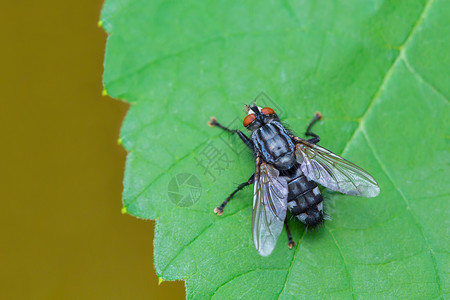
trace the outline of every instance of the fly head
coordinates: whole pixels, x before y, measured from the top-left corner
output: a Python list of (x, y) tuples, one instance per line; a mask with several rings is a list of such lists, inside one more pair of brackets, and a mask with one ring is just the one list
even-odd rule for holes
[(248, 114), (244, 119), (243, 122), (244, 127), (253, 132), (259, 128), (274, 121), (280, 121), (277, 115), (272, 108), (268, 107), (263, 108), (256, 106), (256, 103), (249, 106), (245, 105), (245, 108)]

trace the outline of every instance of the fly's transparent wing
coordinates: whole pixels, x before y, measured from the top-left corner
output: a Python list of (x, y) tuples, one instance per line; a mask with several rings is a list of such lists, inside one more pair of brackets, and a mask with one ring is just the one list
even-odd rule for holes
[(254, 244), (260, 255), (265, 256), (269, 255), (273, 250), (284, 225), (284, 220), (286, 216), (288, 189), (287, 180), (283, 177), (279, 177), (279, 171), (273, 166), (264, 162), (259, 155), (256, 159), (255, 178), (253, 196), (253, 207), (252, 232)]
[(326, 149), (296, 137), (296, 156), (297, 160), (301, 165), (301, 169), (308, 179), (316, 182), (326, 187), (339, 192), (350, 195), (354, 195), (368, 197), (374, 197), (378, 195), (380, 190), (376, 181), (369, 173), (352, 163)]

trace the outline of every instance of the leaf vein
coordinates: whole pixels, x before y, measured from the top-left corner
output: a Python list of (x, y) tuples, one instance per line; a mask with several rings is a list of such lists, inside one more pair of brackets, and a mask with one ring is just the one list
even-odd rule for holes
[(167, 269), (176, 258), (188, 247), (192, 244), (205, 232), (210, 228), (217, 224), (219, 222), (223, 220), (236, 215), (245, 209), (251, 206), (252, 205), (247, 205), (238, 210), (232, 214), (219, 218), (219, 220), (211, 223), (199, 232), (199, 234), (194, 237), (191, 241), (180, 249), (172, 259), (168, 262), (166, 266), (161, 273), (161, 277), (162, 277)]
[(384, 164), (379, 157), (376, 152), (374, 147), (365, 130), (363, 128), (362, 132), (372, 153), (389, 180), (400, 195), (404, 202), (406, 206), (406, 210), (409, 211), (416, 225), (419, 230), (427, 248), (430, 254), (434, 269), (436, 277), (436, 282), (438, 286), (440, 296), (442, 296), (441, 280), (440, 279), (439, 272), (435, 255), (433, 250), (428, 239), (425, 234), (423, 228), (418, 221), (417, 217), (412, 209), (408, 200), (400, 189), (396, 184)]
[(277, 299), (281, 299), (280, 298), (285, 289), (287, 285), (288, 278), (293, 266), (294, 261), (298, 252), (299, 252), (300, 246), (305, 236), (307, 231), (306, 228), (305, 228), (302, 236), (296, 247), (295, 252), (291, 260), (284, 282), (283, 287), (280, 292), (277, 298)]
[(348, 268), (348, 264), (338, 243), (335, 237), (330, 229), (326, 226), (325, 227), (331, 236), (337, 248), (343, 262), (344, 266), (344, 268), (347, 274), (348, 280), (350, 286), (350, 290), (352, 295), (352, 298), (355, 299), (355, 295), (353, 285), (353, 281), (350, 273)]
[(440, 91), (434, 85), (428, 81), (413, 68), (410, 64), (405, 55), (402, 58), (403, 61), (408, 70), (420, 81), (422, 82), (430, 88), (434, 93), (438, 95), (442, 98), (448, 102), (450, 102), (450, 100)]
[(176, 57), (190, 51), (209, 44), (232, 37), (239, 37), (249, 35), (258, 35), (272, 33), (281, 33), (288, 32), (303, 31), (304, 29), (300, 27), (294, 27), (292, 28), (287, 28), (279, 30), (269, 30), (257, 31), (253, 32), (251, 31), (224, 33), (206, 39), (202, 41), (195, 42), (189, 47), (176, 51), (157, 57), (145, 63), (141, 66), (131, 71), (121, 75), (114, 79), (112, 79), (108, 82), (105, 82), (105, 86), (114, 84), (123, 79), (131, 76), (135, 74), (143, 71), (150, 66), (171, 58)]
[[(175, 160), (175, 162), (170, 165), (168, 169), (161, 173), (146, 186), (145, 186), (141, 192), (140, 192), (134, 197), (128, 201), (127, 205), (125, 205), (125, 208), (130, 206), (131, 205), (150, 187), (158, 180), (164, 175), (166, 174), (179, 164), (182, 161), (187, 158), (188, 158), (196, 151), (204, 145), (211, 141), (213, 139), (206, 139), (206, 140), (200, 143), (196, 146), (188, 153), (184, 155), (180, 158)], [(217, 139), (218, 136), (213, 137)]]
[(342, 153), (344, 155), (353, 141), (357, 133), (361, 130), (364, 123), (371, 111), (374, 105), (379, 98), (385, 87), (387, 83), (391, 77), (395, 67), (404, 55), (404, 51), (405, 51), (411, 39), (418, 28), (422, 22), (430, 7), (434, 0), (429, 0), (424, 6), (422, 12), (417, 20), (412, 27), (412, 28), (405, 40), (403, 44), (399, 48), (399, 53), (386, 73), (379, 87), (375, 93), (365, 111), (359, 121), (358, 127), (356, 128), (348, 142), (346, 144)]
[(211, 296), (212, 299), (219, 289), (223, 287), (232, 281), (238, 278), (251, 273), (259, 271), (286, 271), (283, 269), (278, 269), (262, 268), (258, 268), (256, 269), (250, 270), (246, 272), (242, 273), (232, 277), (232, 278), (227, 280), (219, 286), (218, 287), (213, 293)]

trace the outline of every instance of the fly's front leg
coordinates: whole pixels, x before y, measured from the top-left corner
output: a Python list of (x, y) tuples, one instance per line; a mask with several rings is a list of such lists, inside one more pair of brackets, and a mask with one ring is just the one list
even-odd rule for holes
[(219, 215), (221, 215), (223, 214), (223, 210), (224, 208), (234, 195), (239, 191), (245, 187), (254, 183), (254, 173), (249, 179), (248, 181), (240, 184), (238, 186), (225, 200), (222, 204), (214, 209), (214, 212)]
[(285, 219), (284, 222), (284, 224), (286, 228), (288, 239), (288, 246), (291, 250), (295, 245), (295, 243), (292, 238), (292, 237), (287, 221), (287, 219)]
[(236, 133), (241, 139), (249, 148), (253, 150), (254, 149), (252, 140), (239, 130), (233, 130), (226, 127), (217, 122), (217, 120), (215, 117), (211, 117), (209, 123), (208, 121), (208, 125), (212, 127), (216, 126), (222, 129), (231, 133)]
[(305, 133), (306, 136), (312, 136), (313, 138), (307, 140), (308, 142), (316, 144), (320, 141), (320, 139), (318, 135), (312, 132), (311, 133), (311, 128), (316, 122), (322, 118), (322, 114), (320, 112), (316, 112), (313, 120), (309, 124)]

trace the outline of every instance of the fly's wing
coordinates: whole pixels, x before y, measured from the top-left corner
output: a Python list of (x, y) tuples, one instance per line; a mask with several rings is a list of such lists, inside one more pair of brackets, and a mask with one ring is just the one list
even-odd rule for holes
[(378, 195), (380, 190), (376, 181), (369, 173), (352, 163), (326, 149), (314, 144), (308, 142), (299, 138), (294, 138), (297, 143), (295, 152), (297, 161), (301, 164), (301, 169), (308, 179), (316, 182), (326, 187), (339, 192), (350, 195), (354, 195), (368, 197), (374, 197)]
[(269, 255), (273, 250), (284, 225), (284, 220), (286, 216), (288, 189), (287, 180), (283, 177), (279, 177), (279, 171), (273, 166), (264, 162), (258, 154), (256, 160), (255, 177), (253, 195), (253, 207), (252, 232), (254, 244), (260, 255), (265, 256)]

